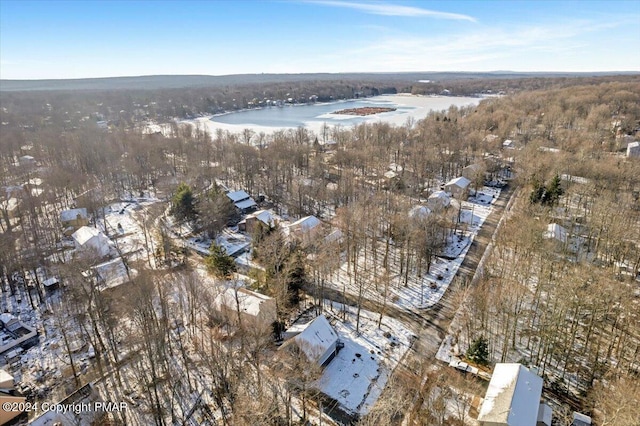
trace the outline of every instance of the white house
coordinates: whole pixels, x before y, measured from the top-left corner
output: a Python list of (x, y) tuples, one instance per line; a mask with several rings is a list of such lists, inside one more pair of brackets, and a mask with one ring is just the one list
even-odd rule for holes
[(321, 228), (321, 223), (319, 219), (314, 216), (306, 216), (292, 223), (288, 226), (286, 231), (289, 235), (302, 241), (307, 242), (311, 241), (316, 234)]
[(76, 250), (83, 250), (92, 249), (96, 251), (100, 257), (108, 256), (111, 247), (109, 239), (102, 232), (95, 228), (87, 226), (83, 226), (71, 235), (74, 240)]
[(15, 392), (14, 377), (4, 370), (0, 369), (0, 403), (3, 407), (7, 404), (11, 404), (11, 406), (17, 408), (13, 410), (8, 410), (6, 409), (0, 410), (0, 425), (3, 425), (23, 413), (26, 399)]
[(508, 139), (504, 141), (502, 145), (504, 149), (515, 149), (515, 145), (513, 141), (513, 140)]
[(277, 320), (277, 313), (275, 300), (268, 296), (239, 287), (238, 288), (228, 287), (214, 298), (214, 306), (219, 313), (221, 318), (233, 324), (238, 324), (238, 312), (240, 315), (240, 320), (244, 322), (243, 326), (249, 326), (260, 325), (269, 326)]
[(19, 157), (18, 161), (21, 166), (32, 166), (36, 164), (36, 161), (34, 157), (29, 155), (25, 155), (20, 157)]
[(449, 193), (455, 198), (460, 199), (466, 199), (468, 195), (469, 186), (472, 181), (462, 176), (451, 180), (445, 184), (444, 190)]
[(409, 217), (412, 219), (425, 219), (431, 214), (431, 210), (427, 207), (420, 205), (415, 205), (409, 212)]
[(129, 276), (133, 277), (137, 273), (132, 269), (127, 270), (127, 269), (121, 257), (116, 258), (95, 266), (91, 268), (98, 285), (101, 290), (118, 286), (129, 281)]
[(537, 426), (540, 409), (540, 400), (544, 380), (519, 363), (497, 363), (495, 368), (479, 413), (478, 420), (481, 426)]
[(436, 191), (429, 195), (427, 202), (427, 206), (433, 211), (439, 211), (446, 208), (450, 205), (451, 200), (449, 195), (444, 191)]
[(626, 153), (627, 157), (640, 157), (640, 143), (639, 141), (635, 141), (628, 144)]
[(339, 341), (337, 334), (324, 315), (320, 315), (308, 324), (303, 330), (284, 345), (296, 344), (299, 348), (306, 356), (310, 362), (314, 362), (321, 366), (327, 365), (337, 353)]
[(568, 233), (566, 229), (560, 225), (555, 223), (552, 223), (547, 226), (547, 231), (543, 235), (544, 238), (557, 240), (562, 243), (567, 243)]

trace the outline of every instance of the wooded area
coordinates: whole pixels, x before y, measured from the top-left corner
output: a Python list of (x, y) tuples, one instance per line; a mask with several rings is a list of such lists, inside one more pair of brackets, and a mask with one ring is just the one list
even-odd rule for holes
[[(289, 358), (275, 347), (273, 333), (312, 302), (321, 313), (331, 290), (326, 283), (345, 271), (356, 288), (354, 327), (359, 332), (361, 308), (383, 316), (400, 317), (390, 303), (390, 286), (410, 286), (409, 276), (427, 274), (449, 238), (463, 232), (459, 209), (417, 218), (407, 212), (428, 195), (425, 191), (460, 175), (468, 165), (480, 165), (471, 185), (477, 188), (511, 170), (515, 195), (478, 284), (468, 285), (471, 277), (458, 277), (454, 297), (463, 314), (455, 337), (465, 349), (481, 336), (487, 339), (490, 363), (516, 359), (539, 367), (548, 387), (573, 409), (591, 412), (599, 424), (629, 426), (640, 417), (640, 404), (629, 404), (626, 396), (640, 393), (640, 158), (626, 157), (626, 144), (640, 137), (640, 77), (622, 76), (578, 79), (458, 80), (441, 85), (386, 86), (333, 81), (262, 84), (205, 89), (93, 92), (3, 92), (0, 101), (0, 306), (7, 312), (24, 295), (36, 316), (57, 331), (65, 366), (54, 388), (38, 397), (62, 397), (95, 378), (117, 400), (139, 394), (138, 409), (158, 425), (191, 419), (197, 406), (198, 415), (227, 424), (300, 424), (328, 402), (310, 386), (319, 372), (301, 357)], [(433, 112), (423, 119), (397, 127), (382, 122), (324, 129), (318, 136), (303, 127), (266, 134), (218, 132), (210, 135), (172, 121), (166, 134), (145, 132), (144, 124), (250, 107), (266, 99), (336, 99), (395, 92), (440, 93), (445, 87), (455, 94), (502, 92), (506, 95), (484, 98), (479, 105)], [(342, 241), (320, 240), (286, 245), (280, 232), (260, 227), (251, 235), (255, 261), (264, 268), (251, 271), (252, 288), (277, 300), (276, 326), (220, 318), (214, 299), (220, 294), (209, 281), (232, 277), (235, 266), (217, 249), (206, 263), (218, 278), (205, 277), (198, 257), (180, 246), (164, 224), (169, 218), (214, 238), (239, 218), (221, 187), (242, 189), (255, 198), (262, 197), (276, 213), (293, 217), (316, 216), (341, 232)], [(130, 258), (118, 242), (118, 230), (109, 234), (132, 282), (102, 292), (86, 272), (100, 263), (95, 253), (73, 259), (66, 256), (61, 211), (85, 207), (93, 222), (106, 222), (105, 207), (119, 200), (152, 195), (164, 201), (136, 214), (144, 233), (146, 258)], [(410, 389), (421, 388), (423, 376), (394, 375), (374, 409), (358, 420), (361, 424), (391, 424), (409, 409)], [(438, 398), (426, 392), (422, 424), (447, 424)], [(79, 337), (95, 349), (95, 368), (83, 369), (71, 346)], [(477, 382), (430, 372), (430, 382), (453, 388), (478, 387)], [(58, 276), (65, 285), (52, 297), (45, 288), (43, 277)], [(133, 423), (123, 412), (112, 417), (113, 422)], [(547, 228), (554, 223), (565, 230), (559, 238)], [(396, 165), (393, 178), (384, 177), (391, 164)], [(348, 270), (340, 271), (342, 252)]]

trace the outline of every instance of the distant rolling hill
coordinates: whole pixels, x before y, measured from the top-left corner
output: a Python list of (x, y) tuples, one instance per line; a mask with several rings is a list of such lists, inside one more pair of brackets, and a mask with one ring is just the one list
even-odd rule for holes
[(198, 75), (163, 75), (75, 79), (23, 80), (8, 80), (0, 79), (0, 91), (65, 91), (84, 90), (89, 91), (100, 90), (149, 90), (229, 86), (237, 85), (311, 81), (315, 80), (330, 81), (335, 80), (354, 81), (416, 82), (420, 80), (428, 80), (435, 81), (469, 79), (509, 79), (543, 77), (584, 77), (640, 74), (636, 72), (595, 72), (575, 73), (553, 72), (528, 73), (504, 71), (494, 72), (420, 72), (398, 73), (347, 73), (339, 74), (325, 73), (303, 74), (245, 74), (218, 76)]

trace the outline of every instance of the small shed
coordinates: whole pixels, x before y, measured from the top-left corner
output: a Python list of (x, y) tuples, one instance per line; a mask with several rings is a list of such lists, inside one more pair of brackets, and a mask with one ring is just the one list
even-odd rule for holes
[(635, 141), (628, 144), (626, 153), (627, 157), (631, 158), (632, 157), (636, 157), (636, 158), (640, 157), (640, 143), (639, 141)]

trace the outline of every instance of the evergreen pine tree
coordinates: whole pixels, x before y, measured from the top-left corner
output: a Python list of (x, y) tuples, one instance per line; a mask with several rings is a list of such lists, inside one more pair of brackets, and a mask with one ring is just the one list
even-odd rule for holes
[(482, 365), (488, 365), (489, 361), (488, 340), (484, 336), (480, 336), (472, 342), (470, 346), (467, 351), (466, 356), (469, 360), (477, 364)]
[(196, 220), (197, 214), (195, 203), (195, 199), (191, 188), (186, 183), (181, 183), (178, 187), (172, 199), (171, 213), (180, 221), (185, 220), (192, 222)]
[(214, 243), (210, 248), (210, 254), (207, 258), (206, 261), (208, 269), (216, 276), (220, 278), (229, 278), (236, 270), (236, 265), (233, 258), (226, 253), (224, 249)]

